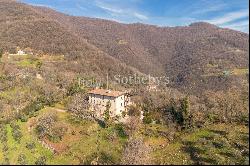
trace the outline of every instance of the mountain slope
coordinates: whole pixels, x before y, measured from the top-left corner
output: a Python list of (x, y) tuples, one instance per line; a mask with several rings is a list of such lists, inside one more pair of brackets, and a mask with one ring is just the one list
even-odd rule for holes
[[(105, 53), (93, 45), (88, 43), (85, 39), (78, 36), (74, 33), (62, 26), (55, 20), (50, 19), (35, 11), (31, 6), (20, 3), (13, 1), (9, 1), (1, 0), (0, 3), (0, 48), (6, 51), (14, 52), (17, 47), (25, 48), (29, 47), (37, 51), (41, 51), (45, 53), (54, 54), (66, 54), (78, 56), (84, 61), (83, 68), (86, 64), (86, 71), (95, 71), (103, 76), (108, 72), (119, 72), (124, 73), (137, 72), (136, 70), (125, 65), (121, 62)], [(108, 63), (112, 63), (112, 66), (108, 65)], [(87, 65), (92, 64), (94, 65)]]
[[(170, 77), (173, 86), (180, 88), (199, 91), (204, 89), (224, 89), (234, 85), (241, 84), (242, 80), (246, 79), (245, 75), (224, 77), (223, 72), (228, 71), (230, 72), (236, 69), (244, 69), (248, 68), (249, 58), (248, 34), (227, 29), (223, 29), (207, 23), (194, 23), (189, 26), (183, 27), (161, 27), (139, 24), (121, 24), (111, 21), (81, 17), (73, 17), (59, 13), (47, 8), (34, 8), (35, 10), (46, 14), (46, 16), (58, 21), (62, 25), (85, 39), (110, 55), (136, 68), (144, 73), (156, 75), (165, 75)], [(208, 77), (204, 76), (211, 75)]]
[[(237, 85), (247, 78), (245, 74), (237, 75), (224, 76), (223, 72), (232, 72), (235, 70), (248, 68), (249, 60), (249, 45), (248, 34), (227, 29), (223, 29), (207, 23), (195, 23), (185, 27), (158, 27), (149, 25), (137, 24), (122, 24), (111, 21), (81, 17), (74, 17), (57, 12), (48, 8), (31, 6), (24, 4), (2, 0), (0, 13), (2, 17), (0, 19), (1, 28), (0, 33), (1, 38), (0, 47), (7, 49), (18, 46), (24, 47), (29, 47), (49, 53), (65, 54), (74, 51), (83, 51), (85, 56), (80, 56), (94, 64), (98, 64), (100, 70), (105, 70), (109, 67), (113, 68), (113, 71), (119, 74), (120, 67), (114, 64), (123, 62), (123, 67), (126, 71), (124, 63), (131, 71), (137, 70), (142, 73), (158, 76), (167, 76), (171, 78), (171, 86), (192, 92), (209, 89), (226, 89), (232, 86)], [(104, 61), (98, 58), (104, 58)], [(95, 59), (92, 55), (96, 55)], [(92, 52), (90, 56), (89, 52)]]

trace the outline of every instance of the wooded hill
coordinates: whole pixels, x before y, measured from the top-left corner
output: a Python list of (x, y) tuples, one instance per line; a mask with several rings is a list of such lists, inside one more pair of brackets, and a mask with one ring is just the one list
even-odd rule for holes
[[(77, 17), (66, 15), (45, 7), (36, 7), (13, 1), (0, 0), (0, 47), (9, 52), (19, 46), (22, 48), (30, 47), (35, 50), (51, 54), (64, 54), (68, 56), (68, 60), (70, 61), (77, 57), (81, 65), (82, 71), (98, 73), (101, 77), (108, 72), (119, 74), (138, 73), (151, 74), (155, 76), (166, 76), (170, 77), (172, 86), (191, 93), (196, 93), (205, 90), (224, 90), (235, 85), (241, 87), (243, 82), (247, 79), (248, 72), (245, 72), (248, 67), (249, 61), (249, 35), (244, 33), (228, 29), (223, 29), (211, 24), (201, 22), (192, 24), (184, 27), (159, 27), (150, 25), (138, 24), (123, 24), (112, 21), (82, 17)], [(242, 72), (233, 72), (236, 70)], [(231, 73), (226, 76), (225, 73)]]

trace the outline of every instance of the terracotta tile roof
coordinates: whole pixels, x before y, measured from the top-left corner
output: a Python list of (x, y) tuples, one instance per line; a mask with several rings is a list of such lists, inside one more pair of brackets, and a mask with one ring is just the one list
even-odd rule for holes
[(88, 94), (93, 94), (106, 96), (113, 97), (118, 97), (125, 94), (125, 92), (115, 91), (108, 90), (102, 89), (96, 89), (89, 91)]

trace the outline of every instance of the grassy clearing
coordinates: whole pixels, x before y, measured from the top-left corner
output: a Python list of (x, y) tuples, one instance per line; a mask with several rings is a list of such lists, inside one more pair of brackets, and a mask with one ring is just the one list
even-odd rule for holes
[(213, 125), (203, 129), (198, 130), (190, 134), (186, 134), (182, 135), (178, 141), (171, 143), (167, 146), (161, 149), (156, 150), (153, 154), (156, 163), (161, 164), (248, 164), (249, 143), (248, 140), (248, 128), (245, 126), (238, 126), (230, 125), (221, 124), (217, 125)]
[(0, 147), (0, 163), (3, 163), (4, 159), (4, 152), (2, 151), (3, 147), (3, 144), (1, 142)]
[[(55, 108), (47, 107), (39, 111), (39, 115), (28, 120), (28, 122), (15, 122), (20, 126), (22, 134), (23, 135), (20, 142), (15, 141), (12, 135), (12, 129), (10, 125), (7, 125), (7, 136), (8, 140), (7, 144), (9, 148), (7, 152), (10, 164), (18, 164), (18, 159), (21, 154), (25, 156), (27, 164), (34, 164), (40, 156), (45, 156), (47, 160), (46, 164), (71, 164), (88, 163), (88, 161), (91, 161), (96, 158), (95, 154), (104, 154), (111, 163), (119, 163), (121, 156), (122, 150), (127, 138), (120, 137), (115, 127), (105, 128), (100, 127), (96, 122), (86, 121), (78, 121), (69, 117), (69, 113), (65, 112), (57, 112)], [(50, 112), (55, 112), (57, 113), (58, 117), (58, 122), (63, 123), (68, 127), (67, 133), (66, 133), (61, 141), (56, 143), (46, 140), (46, 142), (57, 150), (58, 150), (58, 154), (53, 154), (50, 150), (42, 146), (40, 142), (39, 143), (35, 133), (34, 126), (35, 119), (37, 119)], [(29, 149), (26, 147), (28, 143), (34, 144), (35, 148)], [(0, 163), (3, 163), (2, 154), (0, 154)], [(33, 122), (33, 128), (30, 126)]]
[(0, 99), (10, 101), (16, 98), (18, 97), (16, 96), (27, 96), (25, 95), (30, 93), (30, 89), (27, 87), (16, 87), (11, 89), (10, 89), (6, 91), (0, 92)]
[(67, 109), (68, 102), (70, 101), (70, 97), (67, 97), (63, 99), (59, 102), (57, 103), (55, 103), (54, 108), (65, 110)]
[(150, 145), (148, 146), (153, 146), (160, 147), (165, 146), (167, 145), (169, 141), (168, 140), (165, 136), (168, 135), (169, 131), (170, 131), (168, 127), (158, 124), (152, 124), (148, 125), (143, 125), (145, 126), (141, 128), (140, 133), (136, 136), (140, 137), (144, 137), (145, 139), (146, 144)]
[(217, 64), (209, 64), (211, 63), (207, 64), (207, 67), (210, 68), (218, 68), (220, 66)]
[(125, 45), (129, 43), (125, 40), (119, 40), (118, 43), (120, 45)]
[(29, 68), (36, 68), (42, 65), (42, 61), (38, 58), (33, 55), (8, 55), (8, 56), (4, 58), (4, 62), (7, 63), (15, 64), (16, 65), (20, 67)]
[(249, 69), (244, 68), (242, 69), (233, 69), (232, 71), (232, 75), (244, 75), (249, 74)]
[(218, 76), (216, 77), (221, 76), (234, 76), (232, 75), (236, 76), (240, 76), (244, 75), (249, 74), (249, 69), (247, 68), (240, 68), (242, 69), (234, 68), (236, 69), (222, 71), (218, 72), (210, 73), (202, 75), (202, 77), (213, 77)]
[[(112, 127), (105, 129), (100, 127), (97, 123), (85, 121), (77, 122), (69, 120), (68, 116), (61, 116), (61, 119), (65, 118), (64, 120), (68, 121), (67, 125), (69, 129), (62, 141), (56, 146), (65, 147), (67, 149), (60, 154), (68, 158), (68, 162), (71, 161), (79, 163), (85, 162), (91, 159), (96, 154), (103, 152), (107, 154), (108, 156), (112, 156), (112, 162), (118, 163), (121, 157), (123, 146), (124, 142), (125, 144), (126, 139), (118, 137), (115, 131), (116, 130)], [(72, 158), (73, 155), (73, 160)]]
[(64, 61), (65, 60), (65, 56), (63, 55), (52, 55), (54, 56), (48, 55), (44, 55), (41, 57), (39, 57), (39, 61), (40, 60), (48, 62), (53, 62)]
[[(12, 135), (12, 130), (13, 130), (10, 125), (7, 125), (7, 136), (8, 140), (7, 143), (8, 147), (7, 156), (9, 158), (10, 164), (19, 164), (18, 159), (21, 154), (25, 156), (25, 162), (28, 164), (35, 164), (35, 162), (37, 159), (39, 157), (43, 155), (47, 157), (49, 160), (52, 156), (52, 153), (41, 145), (28, 131), (27, 128), (26, 123), (23, 123), (19, 121), (15, 123), (18, 124), (20, 126), (22, 134), (23, 135), (19, 144), (17, 141), (15, 141)], [(27, 145), (32, 143), (34, 148), (31, 149), (27, 148)]]
[(41, 65), (42, 62), (36, 59), (23, 59), (25, 60), (18, 61), (16, 64), (20, 67), (25, 67), (36, 68), (40, 65)]
[[(47, 160), (45, 164), (87, 164), (101, 156), (111, 164), (119, 163), (121, 159), (124, 146), (128, 138), (124, 137), (119, 134), (117, 126), (114, 125), (108, 128), (102, 128), (98, 123), (76, 119), (70, 116), (68, 112), (59, 112), (55, 110), (63, 105), (58, 104), (56, 108), (46, 107), (39, 111), (39, 116), (30, 118), (27, 122), (16, 121), (15, 123), (20, 126), (20, 128), (23, 135), (19, 144), (13, 137), (11, 125), (6, 125), (7, 131), (7, 140), (8, 149), (6, 153), (11, 164), (18, 164), (18, 158), (22, 153), (26, 158), (26, 164), (34, 164), (40, 156), (45, 156)], [(248, 127), (239, 125), (233, 125), (219, 124), (213, 125), (187, 133), (175, 133), (174, 139), (169, 140), (171, 128), (157, 124), (148, 125), (142, 126), (141, 130), (137, 133), (138, 137), (143, 137), (146, 143), (151, 146), (153, 150), (150, 155), (156, 164), (248, 164), (249, 142)], [(42, 146), (38, 140), (34, 127), (37, 119), (48, 113), (56, 112), (58, 116), (58, 123), (63, 123), (68, 129), (60, 142), (52, 142), (46, 139), (47, 144), (56, 149), (57, 153), (55, 154), (50, 150)], [(4, 162), (3, 153), (0, 151), (0, 163)], [(34, 144), (33, 148), (26, 148), (29, 143)], [(2, 144), (0, 147), (2, 150)]]

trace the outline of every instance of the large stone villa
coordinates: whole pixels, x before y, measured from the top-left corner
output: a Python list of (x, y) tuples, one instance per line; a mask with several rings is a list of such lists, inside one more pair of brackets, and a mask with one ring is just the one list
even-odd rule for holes
[(107, 90), (103, 89), (94, 89), (88, 93), (89, 95), (89, 103), (91, 107), (94, 111), (99, 111), (96, 113), (100, 116), (103, 115), (104, 111), (107, 109), (107, 105), (110, 104), (110, 108), (109, 110), (111, 114), (112, 117), (118, 116), (122, 116), (122, 112), (126, 111), (128, 106), (131, 104), (130, 97), (129, 98), (125, 92)]

